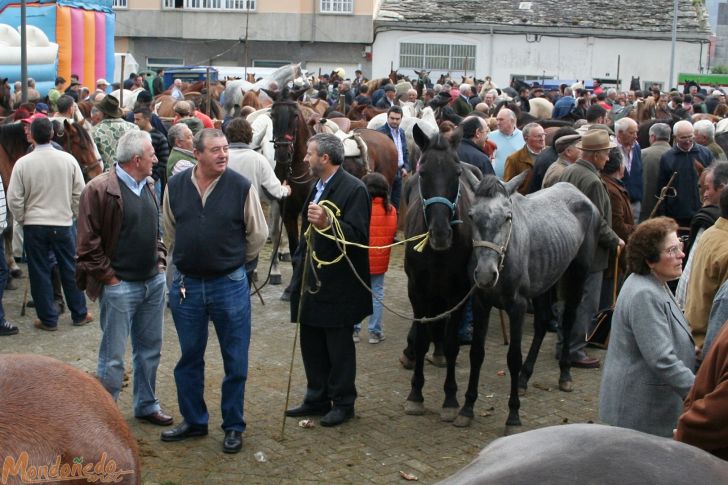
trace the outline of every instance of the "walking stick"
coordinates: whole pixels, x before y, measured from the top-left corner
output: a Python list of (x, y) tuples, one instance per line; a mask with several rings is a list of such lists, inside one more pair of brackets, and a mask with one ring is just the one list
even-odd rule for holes
[(303, 262), (304, 266), (302, 271), (302, 275), (300, 292), (294, 336), (290, 363), (289, 368), (289, 372), (287, 388), (284, 408), (284, 412), (282, 416), (282, 420), (280, 440), (283, 441), (285, 438), (285, 433), (286, 417), (285, 412), (288, 408), (290, 395), (293, 368), (295, 356), (295, 351), (297, 343), (299, 331), (303, 300), (305, 295), (308, 272), (309, 267), (310, 255), (312, 248), (310, 239), (309, 241), (308, 239), (305, 257)]
[(504, 315), (504, 311), (501, 309), (499, 309), (500, 322), (503, 336), (503, 341), (505, 346), (509, 345), (509, 339), (506, 326), (505, 323)]
[(677, 170), (672, 175), (668, 182), (660, 191), (660, 195), (655, 205), (648, 218), (653, 218), (657, 212), (660, 206), (664, 199), (667, 195), (667, 193), (672, 187), (673, 182), (677, 175)]
[(21, 317), (24, 317), (26, 313), (26, 306), (28, 301), (29, 281), (29, 277), (25, 278), (24, 292), (20, 314)]

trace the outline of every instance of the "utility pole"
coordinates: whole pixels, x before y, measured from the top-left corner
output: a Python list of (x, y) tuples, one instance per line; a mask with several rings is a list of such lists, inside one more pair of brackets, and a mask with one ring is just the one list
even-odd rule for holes
[(22, 103), (26, 103), (28, 100), (28, 83), (27, 60), (27, 38), (26, 27), (27, 23), (26, 12), (27, 3), (26, 0), (21, 0), (21, 32), (20, 30), (21, 37), (21, 78), (22, 88), (21, 95)]

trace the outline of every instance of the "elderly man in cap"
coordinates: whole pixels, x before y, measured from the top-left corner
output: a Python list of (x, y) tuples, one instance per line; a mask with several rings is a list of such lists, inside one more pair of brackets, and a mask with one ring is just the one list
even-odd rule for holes
[(384, 92), (384, 96), (377, 102), (376, 107), (380, 109), (388, 109), (393, 106), (397, 106), (399, 105), (396, 99), (396, 90), (394, 86), (389, 83), (382, 88)]
[(603, 271), (607, 268), (610, 251), (624, 246), (624, 242), (611, 228), (612, 219), (610, 198), (599, 174), (609, 159), (610, 150), (616, 146), (610, 139), (609, 133), (601, 128), (588, 131), (575, 146), (582, 151), (581, 157), (573, 164), (564, 169), (560, 181), (571, 183), (589, 198), (597, 208), (601, 216), (600, 221), (598, 244), (584, 285), (581, 302), (577, 308), (574, 325), (570, 336), (559, 335), (556, 356), (560, 355), (560, 347), (562, 343), (569, 345), (571, 365), (575, 367), (590, 368), (597, 368), (601, 365), (599, 359), (589, 357), (584, 350), (586, 344), (585, 337), (589, 332), (592, 320), (598, 310), (599, 305)]
[(118, 141), (125, 133), (131, 130), (138, 130), (138, 127), (133, 123), (128, 122), (122, 119), (123, 113), (119, 106), (118, 99), (110, 95), (106, 95), (101, 102), (97, 103), (96, 108), (102, 113), (102, 119), (98, 124), (94, 126), (91, 132), (92, 137), (101, 155), (104, 165), (104, 171), (108, 170), (115, 162), (115, 157)]
[(557, 160), (549, 166), (543, 178), (542, 188), (547, 188), (553, 185), (559, 181), (565, 169), (577, 161), (581, 155), (581, 150), (575, 146), (581, 139), (581, 135), (577, 134), (561, 136), (554, 144), (554, 148), (558, 155)]

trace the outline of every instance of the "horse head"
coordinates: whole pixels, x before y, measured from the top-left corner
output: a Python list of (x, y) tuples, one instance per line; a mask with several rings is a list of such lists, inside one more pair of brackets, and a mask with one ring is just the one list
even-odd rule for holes
[(94, 177), (102, 172), (102, 168), (97, 159), (95, 153), (92, 140), (88, 132), (82, 125), (76, 122), (72, 123), (64, 119), (62, 132), (59, 135), (59, 142), (68, 153), (72, 154), (79, 164), (81, 168), (84, 178), (87, 182)]
[(475, 201), (469, 213), (473, 223), (473, 255), (475, 259), (474, 282), (482, 289), (494, 287), (497, 283), (502, 270), (512, 233), (512, 227), (513, 209), (510, 197), (521, 184), (529, 171), (525, 171), (504, 184), (496, 177), (491, 175), (485, 176), (475, 191)]
[(461, 195), (460, 178), (462, 170), (456, 150), (460, 140), (460, 136), (453, 136), (448, 139), (439, 134), (432, 138), (428, 138), (418, 125), (413, 125), (413, 137), (422, 152), (418, 174), (419, 192), (425, 224), (429, 237), (429, 246), (436, 251), (445, 251), (451, 247), (453, 239), (453, 225), (462, 223), (461, 216), (458, 210)]
[(309, 136), (308, 127), (297, 104), (289, 100), (283, 99), (274, 102), (271, 108), (270, 114), (273, 126), (274, 157), (276, 164), (276, 172), (281, 176), (288, 178), (292, 175), (294, 156), (298, 148), (305, 145)]

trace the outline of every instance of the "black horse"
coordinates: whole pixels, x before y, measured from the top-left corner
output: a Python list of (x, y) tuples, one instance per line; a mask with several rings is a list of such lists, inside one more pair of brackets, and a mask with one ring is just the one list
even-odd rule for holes
[[(460, 140), (457, 134), (449, 140), (439, 135), (429, 140), (416, 124), (413, 130), (414, 139), (422, 151), (419, 172), (408, 179), (404, 195), (408, 203), (405, 224), (405, 237), (428, 233), (428, 240), (421, 252), (416, 249), (416, 242), (408, 243), (405, 250), (405, 269), (408, 279), (408, 295), (413, 308), (415, 319), (433, 317), (453, 308), (467, 296), (471, 287), (471, 280), (467, 268), (472, 250), (472, 236), (468, 213), (472, 198), (470, 171), (458, 159), (456, 148)], [(450, 316), (428, 324), (417, 319), (413, 325), (415, 365), (405, 409), (407, 414), (420, 415), (424, 413), (422, 389), (424, 384), (424, 357), (431, 340), (444, 339), (447, 373), (444, 387), (445, 399), (442, 406), (441, 420), (454, 421), (455, 426), (469, 426), (473, 417), (473, 406), (477, 397), (480, 368), (484, 358), (484, 329), (481, 322), (474, 321), (473, 335), (470, 353), (470, 375), (465, 404), (458, 412), (459, 405), (456, 395), (455, 364), (459, 349), (458, 329), (463, 312), (462, 306), (450, 312)]]

